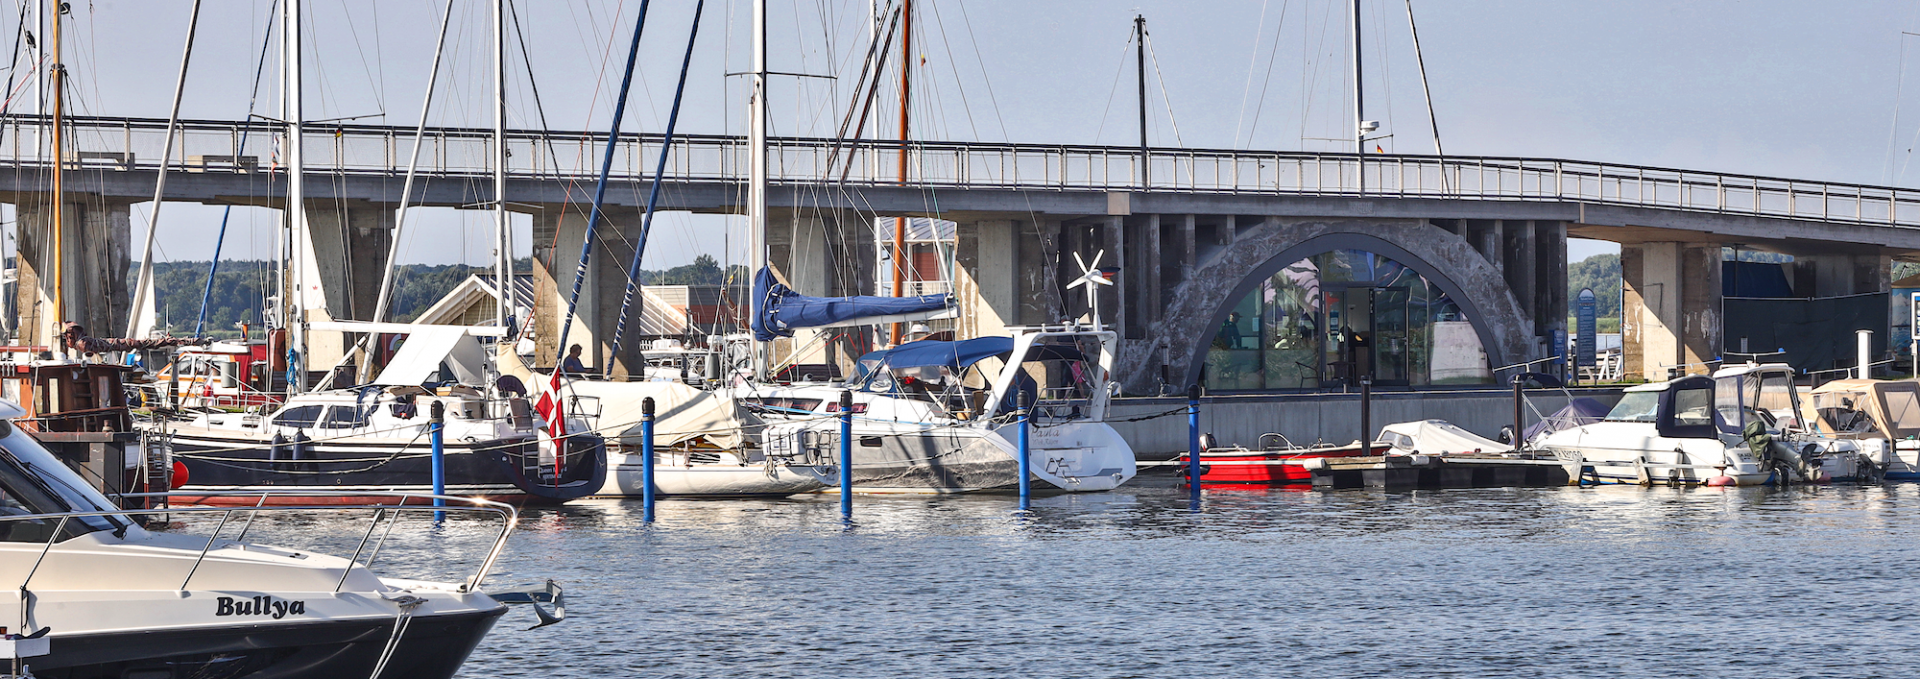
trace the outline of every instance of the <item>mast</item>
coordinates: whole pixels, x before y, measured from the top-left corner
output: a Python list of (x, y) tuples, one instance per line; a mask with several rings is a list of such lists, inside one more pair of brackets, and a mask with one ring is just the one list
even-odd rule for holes
[(285, 123), (285, 152), (288, 166), (287, 189), (283, 210), (287, 226), (289, 250), (287, 266), (292, 272), (287, 303), (281, 305), (290, 322), (286, 326), (291, 352), (288, 363), (290, 393), (306, 391), (306, 331), (306, 254), (309, 250), (304, 202), (303, 113), (302, 90), (302, 0), (285, 0), (282, 4), (284, 27), (282, 32), (283, 60), (283, 119)]
[[(506, 147), (506, 36), (504, 14), (504, 0), (495, 0), (493, 9), (494, 47), (494, 130), (493, 187), (496, 229), (496, 267), (497, 297), (495, 325), (503, 330), (507, 327), (513, 301), (511, 262), (511, 234), (506, 202), (506, 166), (508, 155)], [(513, 338), (502, 335), (501, 342), (512, 342)]]
[(1142, 191), (1146, 191), (1150, 185), (1150, 161), (1147, 120), (1147, 91), (1145, 31), (1144, 15), (1137, 15), (1135, 20), (1137, 57), (1138, 90), (1139, 141), (1141, 162), (1139, 176)]
[[(766, 122), (767, 102), (766, 0), (755, 0), (753, 7), (749, 113), (749, 188), (747, 209), (748, 215), (748, 252), (751, 275), (756, 276), (766, 267), (767, 153)], [(751, 351), (753, 376), (756, 381), (764, 381), (767, 375), (767, 362), (762, 342), (753, 342)], [(759, 313), (763, 300), (749, 299), (749, 313), (755, 316)]]
[(1353, 84), (1352, 90), (1356, 128), (1356, 162), (1359, 193), (1365, 193), (1364, 159), (1365, 155), (1365, 137), (1368, 131), (1364, 113), (1361, 50), (1361, 7), (1360, 0), (1353, 0), (1352, 5), (1351, 32), (1351, 65)]
[[(51, 328), (54, 332), (48, 339), (53, 342), (67, 319), (64, 288), (65, 259), (64, 255), (65, 227), (64, 175), (65, 165), (63, 125), (64, 85), (65, 72), (61, 51), (61, 15), (57, 0), (51, 20), (50, 42), (51, 64), (49, 72), (51, 76), (51, 136), (53, 165), (52, 184), (52, 215), (51, 226), (52, 256), (50, 263), (53, 273)], [(65, 355), (65, 342), (59, 342), (56, 354)]]
[[(898, 181), (904, 185), (908, 178), (908, 157), (910, 82), (912, 58), (911, 38), (912, 0), (903, 0), (901, 74), (899, 125), (900, 148), (898, 158)], [(892, 297), (903, 297), (905, 279), (907, 274), (905, 255), (906, 217), (896, 217), (892, 252), (893, 274)], [(903, 324), (895, 321), (890, 328), (890, 345), (901, 344)]]

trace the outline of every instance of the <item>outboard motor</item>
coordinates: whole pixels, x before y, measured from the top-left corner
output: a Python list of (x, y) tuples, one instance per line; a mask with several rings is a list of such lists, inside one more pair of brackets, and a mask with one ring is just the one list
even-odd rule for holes
[(1744, 440), (1759, 460), (1760, 468), (1773, 470), (1776, 483), (1783, 485), (1793, 480), (1808, 481), (1813, 479), (1813, 473), (1807, 459), (1782, 442), (1775, 440), (1762, 421), (1756, 419), (1747, 423), (1743, 430)]

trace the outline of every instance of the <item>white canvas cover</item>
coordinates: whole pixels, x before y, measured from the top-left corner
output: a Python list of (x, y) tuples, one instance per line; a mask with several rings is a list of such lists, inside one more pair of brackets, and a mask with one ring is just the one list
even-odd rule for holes
[(705, 437), (714, 445), (723, 448), (739, 448), (746, 439), (742, 432), (746, 427), (758, 425), (757, 419), (739, 410), (733, 400), (677, 382), (606, 382), (571, 379), (563, 389), (564, 395), (598, 398), (601, 413), (596, 425), (601, 435), (616, 439), (624, 445), (639, 446), (642, 442), (640, 425), (643, 399), (649, 397), (655, 400), (655, 445), (659, 447), (671, 446)]
[(1391, 444), (1396, 453), (1405, 454), (1417, 453), (1432, 455), (1474, 453), (1504, 453), (1513, 451), (1511, 446), (1481, 437), (1450, 423), (1440, 420), (1423, 420), (1391, 424), (1383, 427), (1380, 441)]
[[(486, 384), (486, 352), (479, 342), (460, 327), (421, 326), (409, 333), (398, 351), (373, 383), (381, 385), (420, 385), (437, 376), (439, 380), (455, 379), (463, 384), (481, 386)], [(444, 365), (446, 372), (440, 372)]]
[(1847, 438), (1873, 437), (1899, 439), (1920, 436), (1920, 382), (1909, 380), (1886, 381), (1879, 380), (1844, 379), (1826, 383), (1813, 390), (1802, 404), (1802, 419), (1813, 424), (1813, 429), (1819, 433)]

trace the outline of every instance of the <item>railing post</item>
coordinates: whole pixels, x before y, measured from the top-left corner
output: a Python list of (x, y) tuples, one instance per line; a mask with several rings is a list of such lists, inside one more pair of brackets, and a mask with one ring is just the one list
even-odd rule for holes
[[(431, 475), (432, 491), (436, 496), (433, 500), (434, 507), (445, 507), (444, 498), (438, 497), (445, 494), (444, 414), (445, 410), (444, 402), (436, 400), (430, 406), (429, 432), (431, 452)], [(437, 524), (445, 519), (444, 511), (434, 511), (434, 520)], [(557, 449), (564, 445), (564, 441), (555, 441)]]
[(840, 507), (843, 523), (850, 524), (852, 519), (852, 436), (853, 398), (850, 390), (842, 389), (839, 401), (839, 465)]
[(645, 397), (641, 402), (642, 450), (642, 478), (643, 522), (650, 524), (654, 521), (656, 496), (654, 481), (655, 473), (655, 400), (651, 397)]
[(1019, 507), (1021, 512), (1030, 511), (1031, 489), (1031, 454), (1029, 432), (1030, 428), (1031, 394), (1022, 389), (1017, 395), (1018, 421), (1018, 479)]
[(1187, 473), (1189, 484), (1196, 495), (1200, 486), (1202, 473), (1200, 462), (1201, 455), (1199, 425), (1199, 400), (1202, 390), (1196, 383), (1187, 387), (1188, 443), (1188, 466)]

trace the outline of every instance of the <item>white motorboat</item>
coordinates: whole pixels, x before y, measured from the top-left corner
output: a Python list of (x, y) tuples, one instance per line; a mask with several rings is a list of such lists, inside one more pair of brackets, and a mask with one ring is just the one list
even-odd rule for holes
[(1807, 401), (1802, 403), (1802, 419), (1815, 433), (1835, 438), (1857, 440), (1867, 454), (1881, 466), (1883, 479), (1892, 480), (1920, 480), (1920, 381), (1902, 380), (1842, 379), (1826, 383), (1810, 391)]
[(1014, 487), (1019, 482), (1018, 403), (1023, 394), (1031, 403), (1029, 449), (1032, 477), (1065, 491), (1101, 491), (1116, 488), (1137, 473), (1132, 447), (1104, 420), (1109, 405), (1113, 331), (1068, 326), (1015, 330), (1014, 336), (906, 343), (885, 353), (882, 363), (856, 384), (746, 385), (735, 389), (736, 397), (757, 403), (768, 422), (765, 437), (772, 454), (803, 462), (803, 468), (822, 470), (822, 481), (838, 484), (839, 398), (843, 388), (852, 391), (852, 485), (860, 492), (950, 493)]
[(1808, 432), (1799, 422), (1800, 406), (1791, 368), (1783, 364), (1747, 364), (1722, 368), (1711, 377), (1695, 376), (1627, 388), (1622, 398), (1602, 421), (1546, 434), (1531, 443), (1535, 449), (1548, 450), (1571, 467), (1592, 468), (1593, 476), (1583, 479), (1602, 483), (1756, 485), (1772, 482), (1817, 482), (1858, 478), (1872, 466), (1857, 443)]
[(58, 677), (322, 677), (373, 676), (380, 665), (388, 677), (451, 677), (506, 609), (478, 588), (512, 531), (516, 513), (507, 505), (454, 500), (446, 512), (486, 512), (504, 521), (469, 578), (457, 583), (386, 579), (368, 569), (380, 550), (354, 533), (363, 548), (351, 558), (244, 543), (220, 536), (243, 535), (257, 517), (286, 512), (338, 514), (363, 509), (372, 517), (366, 536), (402, 509), (322, 507), (173, 508), (168, 517), (175, 522), (194, 514), (220, 521), (210, 537), (145, 530), (133, 515), (118, 509), (10, 421), (24, 412), (10, 402), (0, 402), (0, 482), (0, 575), (16, 595), (0, 610), (0, 655), (12, 655), (14, 673)]

